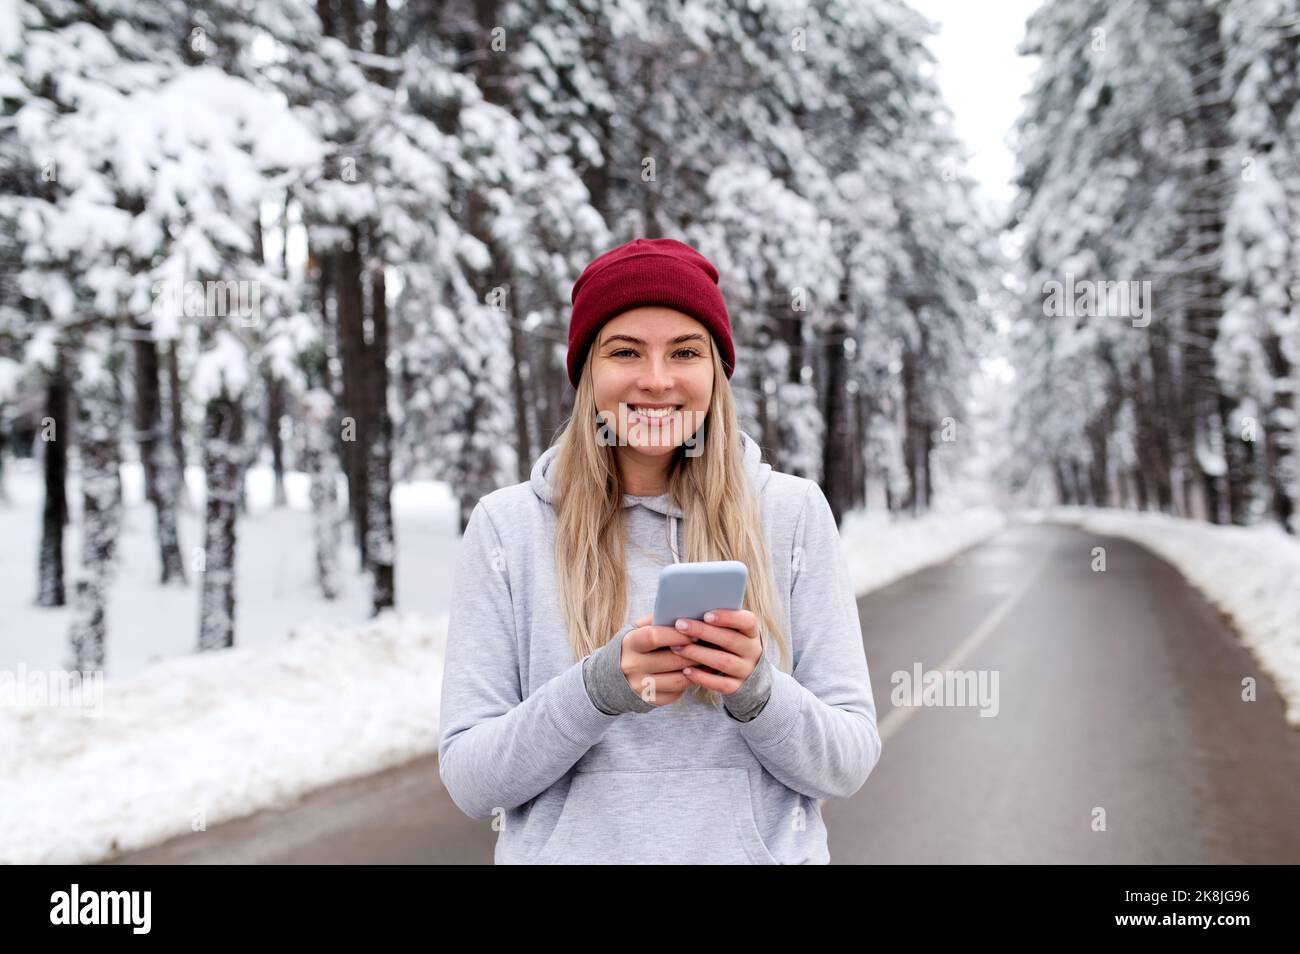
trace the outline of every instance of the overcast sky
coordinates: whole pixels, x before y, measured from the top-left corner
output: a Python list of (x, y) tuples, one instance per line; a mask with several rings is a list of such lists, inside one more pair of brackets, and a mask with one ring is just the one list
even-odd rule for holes
[(928, 42), (938, 62), (938, 82), (954, 117), (955, 127), (971, 155), (969, 169), (989, 198), (1002, 202), (1010, 201), (1013, 191), (1009, 183), (1013, 170), (1013, 158), (1005, 139), (1021, 109), (1021, 96), (1027, 92), (1034, 62), (1015, 53), (1024, 33), (1024, 23), (1041, 0), (994, 0), (980, 3), (973, 0), (909, 0), (910, 4), (928, 18), (940, 23), (942, 31)]

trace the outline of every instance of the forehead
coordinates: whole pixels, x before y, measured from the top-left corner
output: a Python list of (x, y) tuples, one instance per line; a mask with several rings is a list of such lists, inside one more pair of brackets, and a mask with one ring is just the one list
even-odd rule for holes
[(631, 335), (651, 342), (668, 339), (683, 334), (695, 332), (708, 335), (704, 325), (689, 315), (666, 306), (642, 306), (626, 311), (611, 319), (602, 326), (600, 340), (604, 341), (612, 335), (621, 334)]

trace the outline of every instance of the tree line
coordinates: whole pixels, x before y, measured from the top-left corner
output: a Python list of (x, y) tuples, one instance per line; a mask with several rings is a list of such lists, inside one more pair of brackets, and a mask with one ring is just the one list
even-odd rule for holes
[[(405, 478), (445, 479), (457, 498), (462, 528), (480, 495), (526, 476), (571, 409), (564, 362), (570, 288), (586, 261), (631, 236), (677, 236), (718, 264), (738, 346), (736, 387), (743, 420), (778, 468), (819, 480), (837, 515), (864, 503), (873, 485), (891, 510), (921, 513), (933, 502), (941, 427), (966, 422), (971, 380), (987, 350), (1001, 269), (993, 219), (977, 202), (923, 43), (931, 25), (899, 0), (632, 2), (370, 0), (142, 2), (23, 0), (16, 30), (0, 41), (0, 262), (1, 407), (39, 391), (46, 489), (38, 603), (62, 606), (69, 460), (78, 466), (84, 524), (72, 643), (77, 669), (101, 666), (121, 503), (120, 462), (138, 453), (156, 523), (160, 585), (199, 581), (199, 649), (234, 645), (238, 529), (245, 471), (256, 453), (270, 452), (280, 502), (289, 463), (310, 475), (316, 576), (325, 598), (337, 593), (340, 477), (346, 489), (346, 518), (378, 611), (397, 605), (392, 487)], [(187, 464), (204, 474), (203, 540), (181, 541), (177, 530)]]

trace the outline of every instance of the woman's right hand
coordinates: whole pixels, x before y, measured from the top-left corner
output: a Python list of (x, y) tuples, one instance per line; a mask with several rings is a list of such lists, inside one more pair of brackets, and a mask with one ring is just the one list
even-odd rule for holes
[[(673, 652), (669, 647), (693, 643), (694, 638), (679, 631), (674, 627), (649, 625), (653, 615), (648, 614), (633, 622), (636, 627), (625, 635), (622, 642), (621, 668), (631, 688), (648, 703), (658, 706), (671, 705), (693, 684), (680, 670), (692, 665), (692, 660)], [(653, 685), (652, 692), (645, 691)]]

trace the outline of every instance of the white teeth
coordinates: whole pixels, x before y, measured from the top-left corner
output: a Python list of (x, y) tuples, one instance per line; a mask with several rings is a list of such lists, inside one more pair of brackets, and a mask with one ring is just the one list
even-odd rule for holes
[(637, 414), (647, 417), (658, 418), (665, 417), (671, 414), (676, 410), (674, 407), (656, 408), (644, 408), (637, 406), (632, 406), (632, 408)]

